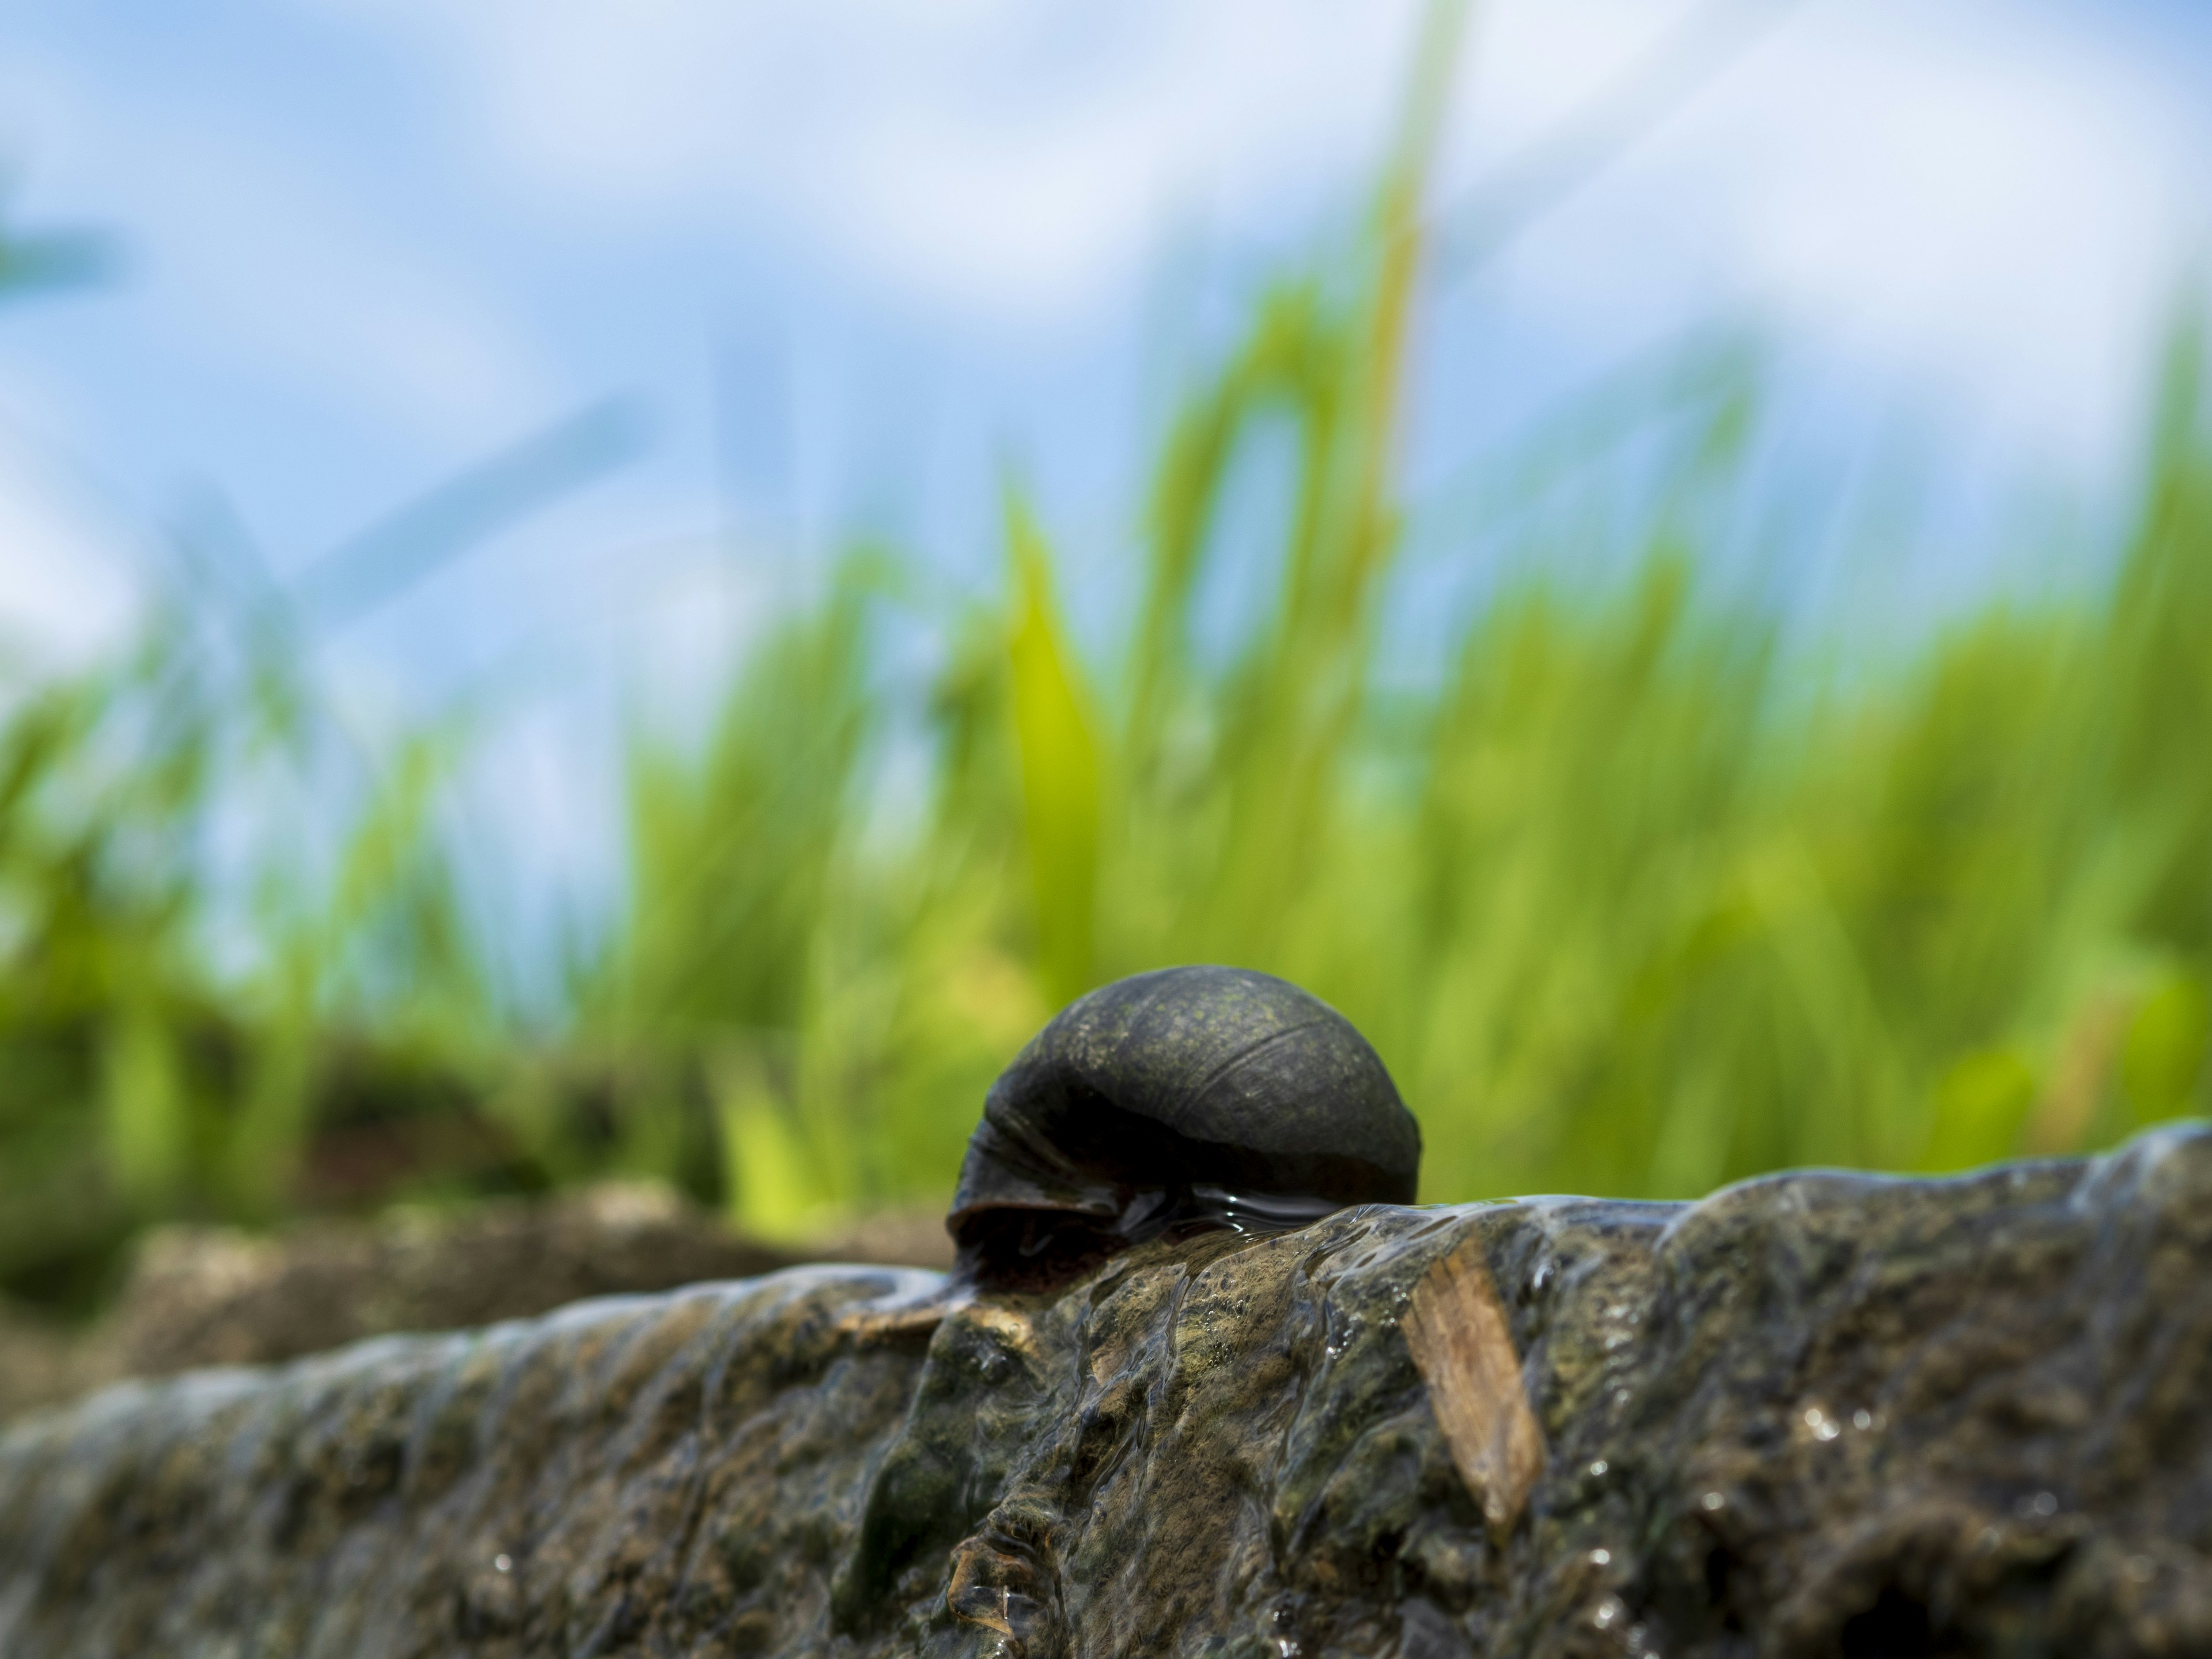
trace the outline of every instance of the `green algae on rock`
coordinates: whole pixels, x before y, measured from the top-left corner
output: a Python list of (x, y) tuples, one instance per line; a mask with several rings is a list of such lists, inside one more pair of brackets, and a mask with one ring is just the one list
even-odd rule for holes
[[(2212, 1649), (2212, 1132), (2157, 1131), (2108, 1158), (2028, 1164), (1940, 1182), (1803, 1172), (1751, 1182), (1692, 1206), (1556, 1199), (1427, 1210), (1367, 1205), (1290, 1231), (1162, 1236), (1125, 1250), (1055, 1291), (945, 1298), (933, 1276), (816, 1267), (658, 1297), (594, 1303), (463, 1336), (386, 1339), (287, 1366), (131, 1385), (21, 1421), (0, 1438), (0, 1650), (13, 1659), (115, 1655), (842, 1655), (1574, 1656), (2177, 1656)], [(1485, 1270), (1545, 1452), (1518, 1509), (1499, 1523), (1462, 1477), (1406, 1329), (1431, 1273), (1455, 1261)]]

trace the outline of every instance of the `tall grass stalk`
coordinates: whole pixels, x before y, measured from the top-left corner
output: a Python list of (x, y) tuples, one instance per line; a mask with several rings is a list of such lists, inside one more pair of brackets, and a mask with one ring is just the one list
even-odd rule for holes
[[(1137, 601), (1127, 636), (1087, 655), (1067, 623), (1045, 505), (1007, 486), (1005, 586), (942, 629), (943, 667), (926, 686), (886, 673), (874, 646), (897, 587), (844, 564), (750, 651), (701, 747), (640, 742), (630, 765), (628, 901), (556, 1030), (524, 1030), (487, 988), (434, 829), (444, 769), (434, 740), (364, 793), (349, 853), (321, 879), (271, 861), (245, 976), (211, 966), (207, 848), (215, 823), (315, 720), (280, 659), (215, 677), (173, 617), (127, 665), (17, 695), (0, 727), (0, 1286), (62, 1301), (91, 1295), (132, 1227), (169, 1215), (269, 1218), (291, 1209), (541, 1186), (616, 1170), (666, 1176), (766, 1234), (799, 1236), (850, 1210), (943, 1197), (988, 1080), (1058, 1003), (1116, 975), (1195, 959), (1260, 967), (1308, 984), (1370, 1032), (1423, 1123), (1426, 1199), (1556, 1190), (1683, 1196), (1784, 1164), (1929, 1170), (2093, 1146), (2205, 1105), (2212, 991), (2212, 459), (2197, 333), (2177, 331), (2126, 545), (2077, 551), (2111, 580), (2085, 596), (2033, 604), (1993, 596), (1895, 665), (1816, 684), (1773, 617), (1716, 574), (1757, 532), (1745, 400), (1718, 399), (1612, 517), (1616, 556), (1553, 562), (1557, 515), (1492, 529), (1505, 579), (1459, 621), (1446, 671), (1415, 685), (1377, 673), (1406, 506), (1395, 471), (1421, 292), (1421, 176), (1435, 100), (1422, 96), (1363, 242), (1336, 270), (1275, 284), (1169, 424), (1145, 507)], [(1243, 466), (1287, 430), (1285, 529), (1224, 652), (1199, 639)], [(882, 809), (886, 764), (919, 741), (927, 751), (926, 799), (903, 815)]]

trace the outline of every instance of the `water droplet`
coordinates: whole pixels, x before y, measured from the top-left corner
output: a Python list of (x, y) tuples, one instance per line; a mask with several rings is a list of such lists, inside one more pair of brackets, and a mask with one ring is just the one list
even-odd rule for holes
[(1852, 1420), (1855, 1427), (1863, 1431), (1872, 1428), (1874, 1419), (1871, 1413), (1865, 1409), (1862, 1408), (1854, 1412)]
[(1709, 1512), (1717, 1512), (1724, 1507), (1726, 1500), (1722, 1493), (1717, 1491), (1705, 1492), (1701, 1500), (1702, 1507)]
[(1589, 1559), (1594, 1565), (1602, 1566), (1609, 1564), (1612, 1559), (1609, 1551), (1602, 1547), (1592, 1550)]
[(513, 1565), (511, 1558), (504, 1553), (495, 1555), (493, 1565), (496, 1571), (504, 1574), (510, 1572)]
[(1606, 1460), (1601, 1458), (1593, 1462), (1589, 1467), (1589, 1474), (1593, 1479), (1602, 1478), (1609, 1470), (1609, 1462)]
[(1593, 1622), (1601, 1629), (1610, 1627), (1626, 1611), (1625, 1604), (1616, 1596), (1607, 1595), (1599, 1605), (1593, 1616)]

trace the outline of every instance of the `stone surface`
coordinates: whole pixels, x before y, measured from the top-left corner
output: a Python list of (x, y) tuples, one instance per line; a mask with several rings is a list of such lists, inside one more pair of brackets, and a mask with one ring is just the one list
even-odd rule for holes
[(811, 1260), (950, 1267), (953, 1249), (940, 1215), (890, 1212), (799, 1250), (744, 1237), (667, 1188), (651, 1182), (605, 1182), (537, 1201), (501, 1200), (459, 1210), (404, 1208), (369, 1220), (319, 1219), (258, 1235), (228, 1228), (180, 1226), (159, 1229), (144, 1241), (113, 1309), (88, 1331), (65, 1332), (0, 1307), (0, 1420), (126, 1376), (160, 1376), (204, 1365), (268, 1364), (383, 1334), (449, 1330), (536, 1315), (585, 1297), (669, 1290), (692, 1282), (763, 1273)]
[(1799, 1173), (1745, 1184), (1692, 1206), (1556, 1199), (1427, 1211), (1370, 1206), (1274, 1237), (1155, 1239), (1052, 1293), (947, 1298), (933, 1275), (818, 1268), (568, 1310), (464, 1335), (381, 1340), (286, 1366), (125, 1385), (0, 1434), (0, 1650), (14, 1659), (66, 1656), (778, 1654), (1289, 1656), (2107, 1655), (2212, 1654), (2212, 1136), (2169, 1129), (2104, 1160), (2034, 1164), (1936, 1182)]

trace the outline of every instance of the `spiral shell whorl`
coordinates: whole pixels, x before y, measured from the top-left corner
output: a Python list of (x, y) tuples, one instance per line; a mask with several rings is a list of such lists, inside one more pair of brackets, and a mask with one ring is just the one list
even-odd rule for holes
[(1413, 1202), (1420, 1148), (1418, 1127), (1375, 1052), (1344, 1018), (1295, 985), (1252, 970), (1206, 966), (1169, 969), (1121, 980), (1079, 999), (1051, 1020), (994, 1085), (967, 1157), (948, 1224), (970, 1266), (982, 1265), (1012, 1219), (1033, 1240), (1046, 1224), (1084, 1225), (1108, 1245), (1182, 1219), (1236, 1224), (1219, 1206), (1238, 1198), (1252, 1209), (1309, 1217), (1362, 1201)]

